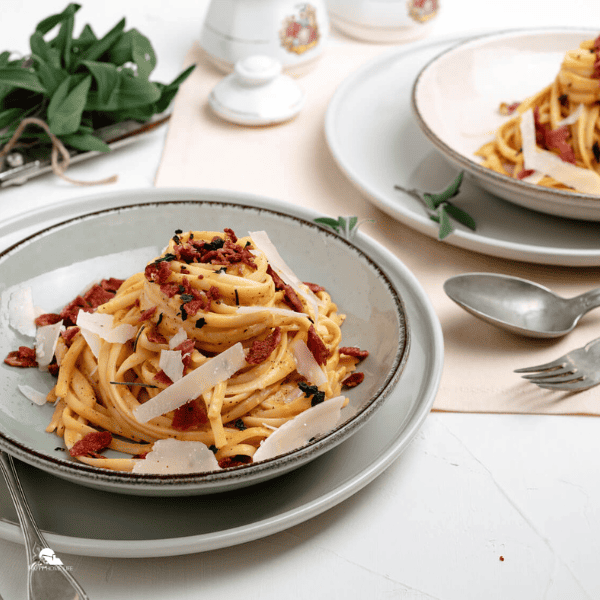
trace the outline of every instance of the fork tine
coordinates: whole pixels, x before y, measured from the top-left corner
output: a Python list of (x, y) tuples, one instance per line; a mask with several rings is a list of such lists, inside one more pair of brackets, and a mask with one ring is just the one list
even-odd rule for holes
[(578, 391), (582, 391), (588, 389), (597, 385), (596, 381), (583, 378), (583, 379), (576, 380), (569, 383), (538, 383), (537, 385), (541, 388), (553, 390)]
[(539, 365), (514, 370), (515, 373), (530, 373), (540, 371), (546, 371), (551, 369), (564, 367), (566, 364), (566, 360), (564, 356), (553, 361)]
[[(564, 367), (548, 370), (544, 370), (533, 373), (528, 371), (529, 374), (522, 375), (522, 378), (530, 380), (535, 379), (539, 377), (544, 377), (553, 378), (562, 375), (570, 374), (576, 372), (576, 369), (571, 365), (562, 366)], [(518, 372), (525, 372), (523, 369)]]
[(576, 371), (563, 376), (541, 375), (537, 377), (533, 376), (527, 377), (528, 381), (535, 384), (561, 384), (573, 382), (584, 378), (581, 374)]

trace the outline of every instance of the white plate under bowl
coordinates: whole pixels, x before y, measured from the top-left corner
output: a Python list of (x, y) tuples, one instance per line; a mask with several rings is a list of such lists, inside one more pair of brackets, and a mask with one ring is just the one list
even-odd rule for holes
[[(44, 430), (54, 410), (50, 405), (38, 406), (26, 399), (17, 388), (21, 383), (46, 393), (54, 386), (54, 377), (37, 369), (19, 369), (1, 363), (0, 447), (18, 458), (39, 468), (84, 485), (111, 491), (143, 495), (178, 495), (222, 492), (258, 483), (297, 468), (339, 444), (363, 426), (383, 404), (401, 375), (409, 350), (409, 327), (400, 296), (384, 271), (363, 251), (338, 235), (315, 224), (309, 214), (301, 216), (262, 206), (258, 198), (236, 194), (218, 198), (198, 192), (194, 199), (182, 199), (180, 194), (163, 194), (159, 202), (149, 193), (145, 203), (131, 203), (129, 191), (107, 196), (122, 203), (114, 207), (100, 209), (104, 199), (98, 198), (91, 213), (75, 216), (24, 239), (0, 254), (0, 289), (3, 307), (12, 290), (28, 287), (32, 290), (34, 304), (46, 312), (57, 312), (93, 282), (106, 277), (123, 278), (140, 271), (159, 254), (177, 229), (222, 231), (229, 226), (240, 236), (252, 231), (264, 229), (294, 272), (305, 281), (318, 283), (326, 287), (346, 319), (342, 328), (343, 344), (369, 350), (370, 355), (360, 364), (366, 378), (361, 385), (348, 391), (349, 404), (342, 412), (342, 422), (330, 432), (313, 440), (298, 450), (252, 464), (204, 473), (173, 475), (146, 475), (94, 468), (74, 460), (64, 451), (62, 440)], [(0, 356), (22, 345), (32, 345), (32, 340), (15, 331), (6, 315), (0, 322)]]
[(454, 165), (470, 174), (483, 188), (504, 199), (540, 212), (572, 219), (600, 221), (600, 196), (565, 190), (550, 189), (503, 175), (482, 166), (474, 153), (484, 144), (493, 139), (493, 133), (508, 117), (503, 117), (498, 110), (500, 104), (521, 101), (535, 94), (554, 81), (566, 52), (578, 48), (581, 42), (597, 37), (599, 31), (586, 29), (576, 30), (558, 28), (508, 31), (475, 38), (444, 51), (425, 66), (415, 81), (412, 98), (413, 108), (417, 121), (425, 134), (444, 156)]
[[(55, 551), (90, 556), (133, 557), (170, 556), (211, 550), (243, 543), (284, 530), (332, 508), (364, 487), (387, 468), (407, 448), (429, 413), (439, 386), (443, 362), (443, 340), (440, 325), (427, 296), (413, 274), (394, 255), (359, 231), (353, 242), (385, 271), (402, 298), (411, 328), (411, 348), (402, 376), (379, 411), (356, 433), (328, 452), (284, 476), (242, 489), (194, 497), (142, 497), (93, 489), (58, 477), (17, 460), (18, 471), (36, 519), (45, 533), (49, 544)], [(27, 219), (16, 219), (0, 228), (0, 248), (5, 248), (24, 231), (37, 230), (60, 221), (89, 212), (93, 208), (100, 210), (118, 207), (123, 204), (203, 199), (219, 202), (246, 203), (310, 221), (318, 214), (277, 201), (222, 192), (176, 189), (136, 191), (86, 199), (76, 203), (68, 202), (28, 215)], [(21, 544), (22, 536), (8, 490), (0, 481), (0, 537)], [(70, 511), (54, 509), (67, 504)]]
[[(364, 197), (398, 221), (432, 238), (437, 238), (439, 228), (429, 217), (421, 203), (411, 195), (395, 189), (395, 185), (431, 192), (441, 191), (454, 179), (460, 170), (453, 166), (427, 137), (418, 125), (411, 107), (412, 90), (416, 78), (425, 65), (446, 50), (464, 41), (462, 37), (449, 36), (432, 38), (394, 48), (370, 60), (345, 79), (338, 87), (329, 104), (325, 120), (326, 139), (333, 156), (341, 170)], [(444, 243), (492, 256), (542, 264), (581, 267), (600, 267), (600, 222), (567, 219), (534, 211), (502, 199), (484, 189), (470, 177), (465, 177), (456, 203), (474, 217), (477, 227), (475, 232), (459, 224), (454, 232), (444, 239)]]

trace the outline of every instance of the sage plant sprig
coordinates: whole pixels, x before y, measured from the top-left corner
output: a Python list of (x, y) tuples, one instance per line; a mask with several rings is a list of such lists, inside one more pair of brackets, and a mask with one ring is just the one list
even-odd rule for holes
[[(81, 151), (108, 151), (109, 147), (93, 133), (101, 127), (128, 120), (144, 122), (166, 110), (183, 82), (190, 74), (194, 66), (185, 70), (168, 85), (150, 81), (150, 75), (156, 64), (156, 56), (150, 40), (135, 29), (125, 30), (125, 19), (120, 20), (105, 36), (97, 37), (90, 24), (84, 26), (77, 38), (74, 34), (75, 15), (81, 6), (71, 2), (61, 13), (49, 16), (38, 23), (30, 39), (30, 55), (16, 59), (10, 51), (0, 52), (0, 147), (10, 140), (22, 120), (32, 117), (47, 124), (50, 131), (68, 148)], [(29, 127), (19, 139), (28, 146), (49, 146), (51, 142), (47, 131), (39, 127)], [(54, 38), (48, 35), (57, 28)]]
[(417, 189), (407, 189), (397, 185), (393, 187), (408, 194), (416, 198), (424, 205), (428, 212), (430, 219), (438, 224), (438, 239), (443, 240), (455, 230), (451, 220), (452, 219), (464, 225), (473, 231), (476, 230), (476, 224), (474, 220), (467, 212), (450, 202), (450, 199), (458, 195), (464, 174), (461, 171), (446, 189), (439, 193), (433, 193), (423, 192)]

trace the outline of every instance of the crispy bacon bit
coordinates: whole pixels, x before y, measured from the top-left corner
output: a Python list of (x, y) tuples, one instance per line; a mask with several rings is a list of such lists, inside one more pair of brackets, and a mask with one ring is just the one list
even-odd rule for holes
[(168, 343), (165, 337), (159, 333), (159, 332), (154, 329), (147, 333), (147, 338), (151, 343), (160, 344), (166, 344)]
[(166, 385), (171, 385), (173, 382), (163, 370), (160, 370), (154, 375), (153, 380)]
[(366, 350), (362, 350), (357, 347), (339, 347), (339, 353), (341, 354), (358, 358), (362, 360), (362, 359), (366, 358), (370, 353)]
[(208, 422), (207, 412), (205, 403), (199, 399), (195, 399), (188, 402), (175, 410), (172, 423), (173, 428), (179, 431), (184, 431), (198, 428), (202, 425)]
[(595, 141), (592, 147), (593, 154), (596, 162), (600, 163), (600, 146), (598, 142), (599, 141)]
[(267, 268), (267, 273), (272, 277), (276, 290), (280, 290), (284, 291), (284, 301), (290, 308), (296, 312), (303, 312), (304, 309), (301, 301), (292, 287), (284, 282), (282, 278), (274, 271), (270, 265)]
[(245, 465), (250, 463), (252, 459), (246, 455), (238, 455), (231, 457), (225, 457), (218, 461), (219, 466), (223, 469), (233, 467)]
[(308, 282), (304, 282), (305, 285), (314, 293), (320, 292), (321, 291), (325, 291), (325, 288), (317, 284)]
[(226, 239), (216, 236), (209, 242), (200, 240), (196, 240), (191, 236), (185, 243), (176, 243), (173, 250), (177, 259), (186, 263), (200, 263), (229, 266), (236, 264), (245, 264), (251, 268), (256, 269), (253, 256), (248, 248), (237, 244), (238, 239), (232, 229), (224, 229)]
[(184, 368), (188, 367), (191, 360), (191, 356), (193, 351), (195, 347), (195, 343), (193, 339), (188, 339), (183, 342), (173, 349), (177, 351), (181, 351), (182, 355), (182, 361)]
[(55, 313), (45, 313), (35, 318), (35, 325), (38, 327), (53, 325), (61, 321), (62, 320), (60, 315)]
[(280, 327), (276, 327), (264, 340), (254, 340), (246, 358), (247, 363), (255, 365), (265, 361), (279, 344), (281, 340), (281, 334)]
[(526, 178), (533, 174), (536, 171), (532, 169), (522, 169), (517, 175), (517, 179), (521, 180)]
[(166, 283), (172, 272), (170, 262), (163, 260), (159, 260), (146, 266), (145, 271), (145, 276), (148, 281), (159, 284), (160, 285)]
[(329, 357), (330, 353), (322, 339), (318, 335), (313, 325), (310, 325), (308, 332), (307, 346), (318, 364), (320, 365), (324, 365)]
[(80, 330), (80, 328), (76, 326), (68, 327), (64, 332), (60, 333), (68, 347), (70, 347), (75, 337)]
[(95, 431), (87, 434), (80, 440), (73, 445), (69, 451), (70, 455), (74, 457), (92, 454), (93, 455), (103, 450), (109, 446), (112, 440), (112, 434), (107, 431)]
[(179, 284), (175, 283), (164, 283), (160, 285), (160, 289), (163, 294), (165, 294), (168, 298), (172, 298), (180, 292)]
[(363, 382), (364, 378), (364, 373), (360, 372), (355, 372), (342, 381), (342, 385), (348, 388), (356, 387), (358, 385)]
[(544, 149), (557, 151), (560, 158), (564, 161), (570, 163), (575, 164), (575, 155), (572, 146), (567, 142), (567, 138), (571, 135), (567, 126), (560, 127), (555, 130), (551, 130), (549, 126), (540, 122), (539, 107), (534, 107), (534, 118), (536, 133), (536, 141), (537, 145)]
[(46, 313), (39, 316), (35, 321), (36, 325), (40, 326), (54, 324), (62, 320), (66, 327), (75, 325), (79, 311), (91, 312), (96, 308), (112, 299), (119, 288), (122, 284), (124, 280), (113, 278), (104, 279), (99, 283), (92, 286), (83, 296), (79, 295), (66, 305), (59, 314), (53, 313)]
[(38, 366), (35, 349), (24, 346), (20, 346), (18, 350), (16, 351), (9, 352), (3, 362), (14, 367), (27, 368), (36, 367)]
[(157, 305), (146, 310), (141, 313), (139, 318), (139, 322), (142, 322), (151, 319), (154, 315), (157, 309)]

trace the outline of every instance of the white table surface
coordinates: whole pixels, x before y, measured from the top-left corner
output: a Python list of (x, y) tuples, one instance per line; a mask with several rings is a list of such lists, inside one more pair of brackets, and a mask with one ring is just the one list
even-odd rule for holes
[[(432, 413), (406, 452), (370, 485), (343, 503), (308, 522), (263, 539), (235, 547), (179, 557), (144, 559), (121, 559), (62, 556), (93, 600), (226, 599), (393, 598), (416, 600), (519, 599), (571, 600), (600, 598), (600, 421), (596, 418)], [(186, 52), (198, 36), (209, 0), (104, 0), (97, 2), (86, 1), (76, 17), (76, 26), (91, 23), (98, 34), (106, 31), (122, 17), (152, 40), (159, 62), (152, 79), (167, 82), (179, 72)], [(71, 186), (50, 175), (21, 186), (0, 190), (0, 219), (4, 220), (51, 203), (105, 191), (152, 187), (167, 130), (163, 128), (122, 152), (70, 168), (73, 178), (94, 179), (119, 173), (119, 183), (104, 188)], [(529, 26), (597, 26), (600, 33), (600, 7), (597, 0), (505, 0), (498, 2), (467, 0), (442, 0), (442, 9), (430, 35), (437, 36)], [(1, 0), (0, 47), (27, 53), (29, 36), (39, 19), (62, 10), (67, 3), (56, 0)], [(0, 540), (0, 595), (6, 600), (25, 599), (25, 553), (22, 545)], [(332, 43), (344, 43), (343, 35), (332, 33)]]

